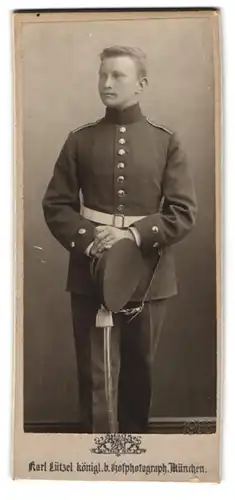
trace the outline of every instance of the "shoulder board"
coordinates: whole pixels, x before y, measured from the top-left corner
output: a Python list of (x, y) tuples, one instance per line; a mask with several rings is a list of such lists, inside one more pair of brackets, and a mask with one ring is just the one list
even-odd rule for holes
[(161, 125), (159, 125), (155, 123), (147, 118), (147, 122), (154, 126), (155, 127), (165, 131), (170, 134), (172, 135), (173, 133), (172, 131), (165, 127)]
[(91, 122), (84, 125), (80, 126), (71, 132), (73, 133), (73, 134), (81, 130), (86, 128), (91, 127), (97, 124), (102, 120), (100, 119), (96, 120), (95, 122)]

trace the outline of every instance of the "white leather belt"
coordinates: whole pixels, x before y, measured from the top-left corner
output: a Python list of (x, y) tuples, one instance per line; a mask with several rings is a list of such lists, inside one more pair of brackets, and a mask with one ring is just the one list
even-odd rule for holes
[(144, 218), (146, 216), (125, 216), (121, 214), (110, 214), (102, 212), (97, 211), (83, 206), (81, 209), (81, 215), (85, 218), (93, 222), (100, 224), (108, 225), (113, 226), (120, 228), (124, 228), (128, 227), (135, 222)]

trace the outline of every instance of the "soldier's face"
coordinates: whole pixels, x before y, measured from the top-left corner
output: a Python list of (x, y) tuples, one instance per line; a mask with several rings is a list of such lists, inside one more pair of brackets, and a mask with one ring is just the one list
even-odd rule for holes
[(122, 109), (137, 102), (145, 84), (145, 78), (139, 78), (136, 65), (134, 60), (127, 56), (120, 56), (116, 57), (105, 58), (101, 63), (99, 73), (99, 92), (102, 101), (105, 106)]

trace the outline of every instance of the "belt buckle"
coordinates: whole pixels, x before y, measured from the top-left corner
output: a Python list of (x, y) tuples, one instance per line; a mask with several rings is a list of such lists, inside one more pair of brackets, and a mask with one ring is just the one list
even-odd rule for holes
[[(122, 214), (114, 214), (113, 216), (113, 220), (112, 225), (115, 227), (122, 229), (126, 226), (124, 226), (125, 222), (125, 216)], [(118, 222), (118, 218), (120, 219)], [(120, 225), (119, 223), (120, 221)]]

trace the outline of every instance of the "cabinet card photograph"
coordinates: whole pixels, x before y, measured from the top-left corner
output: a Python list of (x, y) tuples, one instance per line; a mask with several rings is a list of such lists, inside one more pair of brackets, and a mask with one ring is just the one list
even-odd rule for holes
[(81, 480), (220, 482), (220, 439), (222, 370), (221, 285), (221, 200), (221, 110), (220, 11), (213, 9), (200, 10), (46, 11), (13, 12), (15, 187), (15, 246), (16, 252), (15, 285), (14, 382), (12, 444), (12, 477), (17, 478)]

